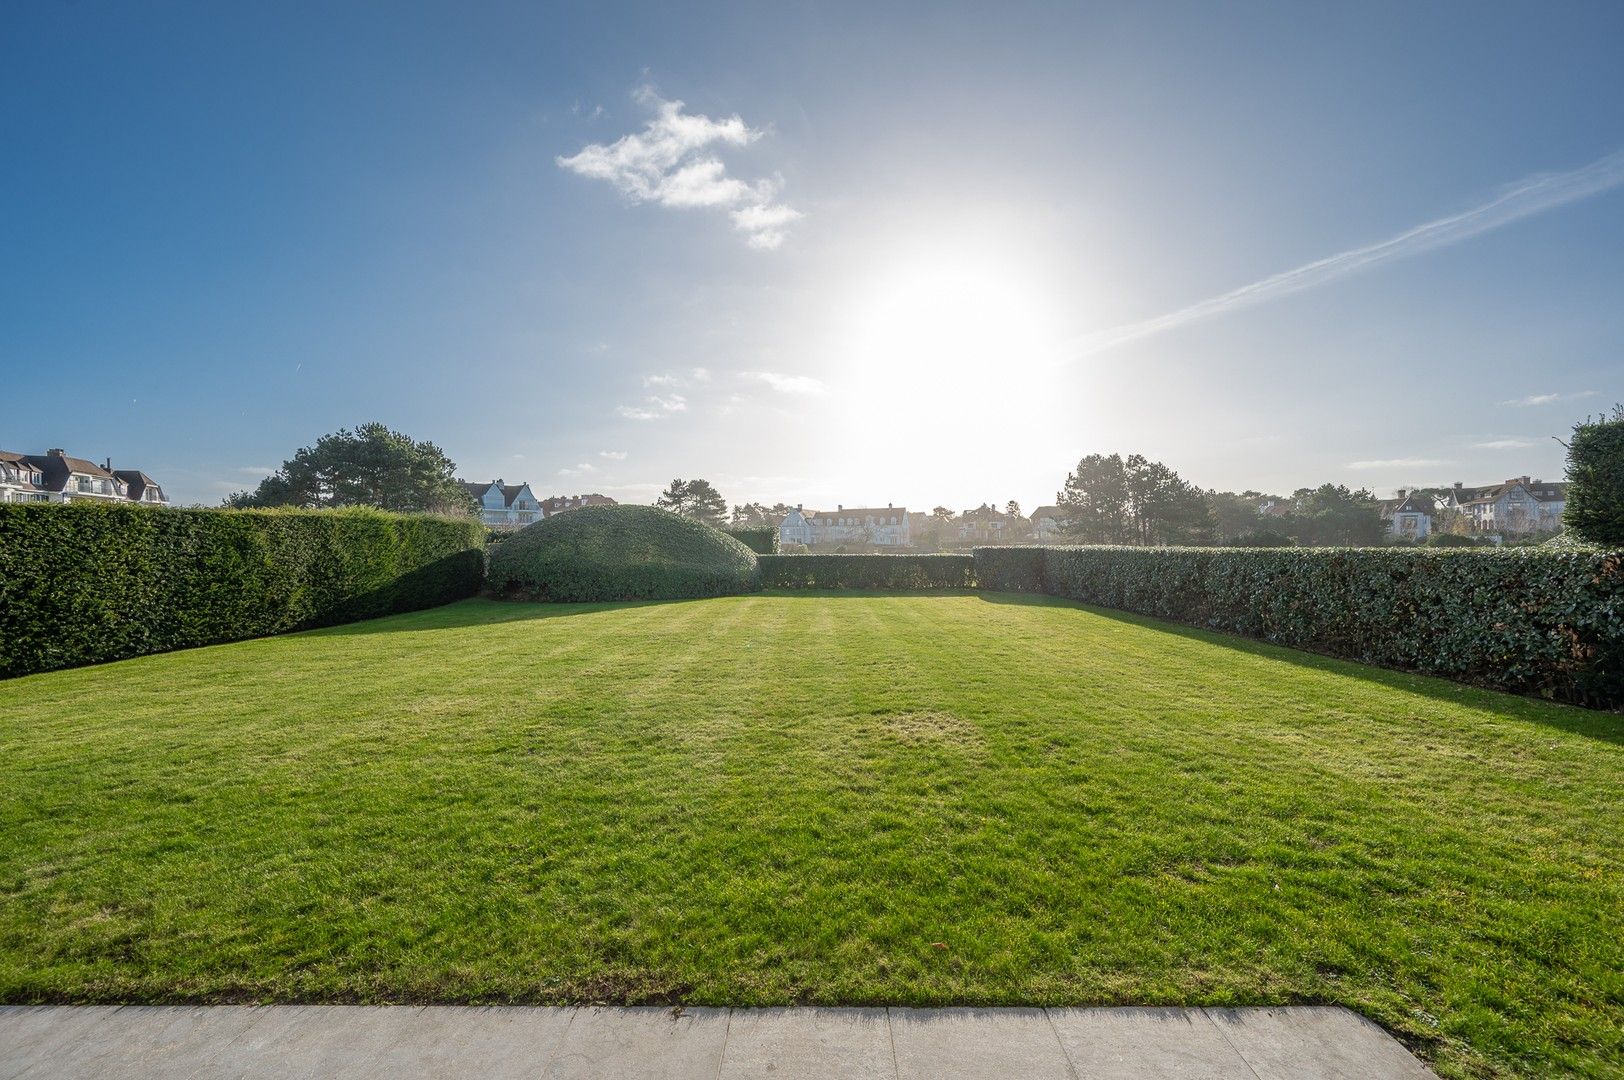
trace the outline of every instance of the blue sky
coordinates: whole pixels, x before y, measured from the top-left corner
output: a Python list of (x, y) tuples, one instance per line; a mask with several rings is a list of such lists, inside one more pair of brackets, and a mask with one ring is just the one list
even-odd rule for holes
[[(528, 479), (540, 494), (595, 490), (644, 502), (671, 476), (708, 476), (732, 500), (950, 505), (1047, 501), (1082, 453), (1139, 450), (1209, 487), (1283, 490), (1329, 480), (1376, 487), (1560, 473), (1558, 436), (1624, 392), (1624, 158), (1624, 14), (1621, 5), (938, 5), (129, 5), (26, 3), (10, 7), (0, 39), (0, 447), (33, 452), (53, 445), (154, 473), (180, 501), (214, 503), (327, 431), (376, 419), (442, 445), (470, 478)], [(1182, 319), (1165, 317), (1260, 281), (1464, 214), (1469, 226), (1362, 267)]]

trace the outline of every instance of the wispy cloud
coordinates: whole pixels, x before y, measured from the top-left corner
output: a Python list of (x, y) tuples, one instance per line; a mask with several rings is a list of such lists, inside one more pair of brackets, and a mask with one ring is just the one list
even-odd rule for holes
[(1373, 244), (1334, 254), (1165, 314), (1084, 336), (1076, 344), (1084, 356), (1207, 318), (1314, 288), (1373, 266), (1459, 243), (1515, 221), (1608, 191), (1624, 183), (1624, 149), (1577, 169), (1565, 172), (1536, 174), (1510, 185), (1494, 197), (1458, 213), (1438, 218)]
[(740, 373), (740, 378), (766, 385), (776, 392), (785, 394), (814, 396), (826, 393), (827, 389), (826, 385), (818, 379), (808, 376), (762, 371), (746, 371)]
[(641, 405), (622, 405), (616, 408), (616, 414), (626, 419), (645, 421), (659, 419), (673, 413), (685, 411), (688, 405), (683, 395), (673, 393), (665, 395), (649, 395)]
[(615, 450), (599, 450), (598, 456), (605, 459), (617, 461), (625, 460), (628, 452)]
[(1561, 393), (1542, 393), (1503, 401), (1502, 405), (1517, 407), (1531, 407), (1582, 399), (1595, 396), (1597, 391), (1591, 390), (1584, 390), (1575, 392)]
[(1514, 437), (1473, 443), (1471, 448), (1493, 450), (1529, 448), (1538, 445), (1539, 441), (1535, 439), (1518, 437)]
[(682, 388), (698, 383), (708, 383), (711, 379), (710, 370), (704, 367), (694, 367), (681, 372), (665, 372), (648, 374), (643, 377), (643, 386), (653, 388)]
[(596, 466), (583, 462), (570, 467), (566, 467), (558, 469), (558, 475), (563, 476), (575, 476), (595, 472)]
[(661, 99), (651, 86), (643, 86), (634, 93), (635, 99), (655, 112), (643, 129), (607, 144), (589, 144), (574, 155), (555, 158), (560, 167), (586, 177), (604, 180), (633, 200), (679, 209), (696, 208), (727, 209), (735, 227), (745, 234), (748, 245), (761, 250), (775, 249), (785, 241), (787, 226), (804, 215), (777, 200), (783, 182), (777, 177), (745, 181), (731, 175), (716, 152), (723, 147), (746, 147), (765, 133), (749, 126), (737, 114), (718, 120), (704, 115), (685, 113), (683, 101)]
[(1449, 465), (1454, 462), (1443, 459), (1414, 458), (1397, 458), (1393, 459), (1377, 459), (1356, 461), (1348, 463), (1347, 468), (1361, 470), (1377, 469), (1422, 468)]

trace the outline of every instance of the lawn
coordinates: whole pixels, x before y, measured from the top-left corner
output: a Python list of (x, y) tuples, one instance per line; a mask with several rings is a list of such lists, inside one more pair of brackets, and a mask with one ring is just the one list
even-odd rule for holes
[(363, 624), (0, 682), (0, 1001), (307, 1001), (1107, 1004), (1343, 1003), (1388, 1026), (1448, 1075), (1620, 1075), (1624, 1054), (1624, 718), (1487, 693), (1037, 597), (767, 595), (665, 604), (533, 605), (477, 601)]

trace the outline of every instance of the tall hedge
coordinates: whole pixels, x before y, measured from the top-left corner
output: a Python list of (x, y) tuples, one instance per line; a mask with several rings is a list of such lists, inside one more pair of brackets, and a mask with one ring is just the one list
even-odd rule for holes
[(854, 589), (911, 591), (972, 588), (975, 583), (974, 559), (969, 554), (789, 554), (758, 556), (762, 588), (834, 590)]
[(750, 592), (756, 588), (757, 556), (740, 542), (707, 525), (655, 507), (633, 505), (586, 506), (546, 518), (515, 533), (510, 539), (492, 548), (487, 577), (488, 591), (497, 598), (567, 602), (701, 598)]
[(1564, 514), (1564, 523), (1583, 539), (1594, 544), (1624, 548), (1624, 405), (1616, 407), (1611, 417), (1586, 421), (1576, 426), (1568, 446), (1567, 477), (1570, 483)]
[(1044, 546), (994, 546), (973, 548), (972, 553), (976, 586), (983, 590), (1001, 592), (1041, 592), (1043, 588)]
[(1494, 688), (1600, 707), (1624, 707), (1624, 552), (1523, 548), (1499, 550), (1267, 549), (1061, 547), (1042, 553), (1044, 592), (1359, 661), (1432, 674)]
[(482, 580), (484, 528), (476, 520), (358, 510), (335, 511), (182, 510), (83, 502), (78, 504), (0, 504), (0, 678), (351, 621), (441, 604), (476, 593)]
[(780, 544), (780, 533), (778, 527), (768, 526), (760, 527), (730, 527), (720, 530), (738, 540), (756, 554), (775, 554), (779, 552)]

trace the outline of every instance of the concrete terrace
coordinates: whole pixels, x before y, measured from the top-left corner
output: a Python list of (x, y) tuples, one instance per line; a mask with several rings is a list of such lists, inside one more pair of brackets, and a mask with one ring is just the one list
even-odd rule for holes
[(1433, 1075), (1384, 1030), (1344, 1008), (1324, 1007), (1229, 1009), (1140, 1008), (970, 1009), (822, 1008), (726, 1009), (401, 1006), (0, 1006), (0, 1078), (389, 1078), (419, 1076), (485, 1078), (665, 1078), (681, 1080), (756, 1077), (933, 1080), (1023, 1077), (1077, 1080), (1176, 1077), (1192, 1080), (1372, 1080), (1429, 1077)]

